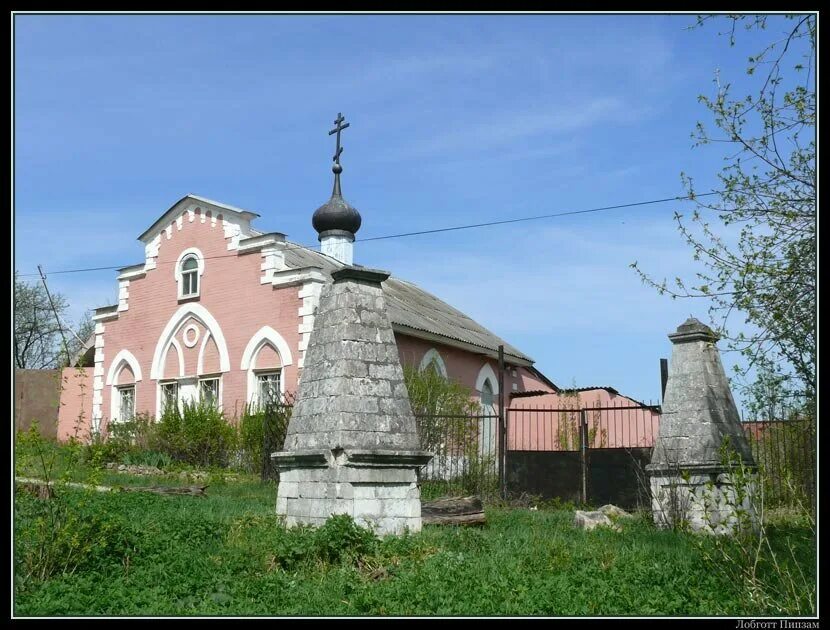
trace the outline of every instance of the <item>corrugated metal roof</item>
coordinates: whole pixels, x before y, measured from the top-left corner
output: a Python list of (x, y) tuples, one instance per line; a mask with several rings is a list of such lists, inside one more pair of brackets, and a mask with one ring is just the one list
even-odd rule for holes
[[(414, 284), (391, 276), (383, 285), (390, 319), (392, 323), (415, 331), (419, 331), (472, 345), (496, 353), (499, 345), (504, 345), (505, 355), (531, 362), (532, 359), (488, 330), (460, 311)], [(290, 267), (317, 266), (327, 275), (345, 265), (326, 255), (287, 241), (288, 245), (285, 251), (285, 263)]]

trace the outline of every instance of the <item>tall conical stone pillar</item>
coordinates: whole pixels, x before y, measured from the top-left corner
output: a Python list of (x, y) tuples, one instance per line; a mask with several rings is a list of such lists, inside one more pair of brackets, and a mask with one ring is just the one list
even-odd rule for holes
[(753, 497), (755, 490), (755, 465), (716, 345), (717, 337), (711, 329), (690, 316), (669, 338), (674, 343), (659, 430), (650, 464), (646, 467), (650, 478), (654, 521), (660, 526), (686, 525), (693, 529), (721, 533), (730, 533), (739, 525), (754, 524)]
[(320, 525), (332, 514), (349, 514), (361, 525), (368, 526), (381, 535), (421, 530), (421, 508), (416, 470), (430, 461), (432, 455), (420, 449), (413, 416), (381, 285), (389, 273), (351, 266), (332, 273), (333, 282), (323, 288), (307, 351), (296, 403), (291, 417), (283, 451), (272, 455), (280, 471), (276, 510), (289, 525), (305, 524)]

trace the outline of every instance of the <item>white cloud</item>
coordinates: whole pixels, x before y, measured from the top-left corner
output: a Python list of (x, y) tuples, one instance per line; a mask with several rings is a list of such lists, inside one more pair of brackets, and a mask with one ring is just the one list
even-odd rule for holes
[(563, 105), (550, 104), (544, 109), (537, 108), (494, 114), (467, 124), (462, 128), (456, 127), (438, 130), (434, 134), (400, 149), (394, 154), (384, 159), (406, 159), (470, 151), (478, 153), (528, 138), (545, 134), (564, 134), (588, 127), (610, 122), (623, 122), (636, 120), (643, 112), (632, 107), (619, 98), (602, 96), (582, 102)]

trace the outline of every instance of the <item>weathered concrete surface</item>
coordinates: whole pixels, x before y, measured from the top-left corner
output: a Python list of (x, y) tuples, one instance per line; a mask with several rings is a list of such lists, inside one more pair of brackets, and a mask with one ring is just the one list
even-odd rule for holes
[(333, 514), (349, 513), (358, 523), (372, 527), (378, 534), (401, 533), (405, 530), (418, 531), (421, 527), (419, 491), (416, 482), (416, 470), (428, 462), (432, 455), (419, 450), (415, 419), (412, 413), (392, 329), (387, 314), (381, 283), (390, 274), (356, 267), (347, 267), (332, 274), (333, 282), (323, 288), (306, 356), (304, 368), (283, 451), (272, 455), (281, 471), (276, 510), (289, 526), (303, 523), (320, 524)]
[(597, 527), (607, 527), (621, 532), (621, 527), (613, 522), (607, 515), (600, 511), (586, 511), (576, 510), (574, 518), (574, 525), (588, 531), (595, 529)]
[(627, 518), (632, 516), (630, 513), (619, 507), (612, 504), (606, 504), (597, 509), (598, 511), (604, 514), (613, 520), (621, 518)]
[[(711, 329), (694, 318), (690, 318), (668, 337), (674, 343), (660, 426), (648, 471), (652, 495), (652, 507), (656, 524), (663, 526), (683, 524), (693, 529), (729, 533), (745, 518), (753, 522), (752, 497), (755, 488), (754, 473), (755, 466), (716, 346), (717, 337)], [(731, 466), (726, 462), (724, 447), (728, 447), (734, 459)], [(748, 475), (738, 473), (739, 463)]]

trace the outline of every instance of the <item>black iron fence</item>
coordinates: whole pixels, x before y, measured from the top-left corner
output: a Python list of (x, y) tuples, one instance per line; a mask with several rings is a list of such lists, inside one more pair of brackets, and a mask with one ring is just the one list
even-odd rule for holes
[(650, 502), (645, 471), (659, 427), (660, 408), (655, 405), (640, 404), (630, 400), (606, 402), (598, 401), (592, 406), (532, 406), (532, 399), (517, 399), (506, 412), (507, 424), (505, 494), (528, 493), (550, 499), (556, 498), (573, 502), (599, 504), (610, 503), (629, 508), (644, 506)]
[(500, 488), (499, 477), (499, 415), (470, 413), (466, 414), (438, 415), (415, 414), (421, 448), (433, 453), (433, 459), (418, 472), (423, 495), (428, 497), (448, 494), (469, 495), (474, 494), (488, 498), (497, 496)]
[(807, 508), (814, 512), (816, 504), (816, 476), (817, 444), (816, 423), (813, 415), (799, 410), (781, 408), (767, 413), (759, 420), (743, 420), (742, 425), (758, 468), (764, 494), (765, 507), (784, 507)]
[[(492, 406), (460, 415), (415, 415), (421, 448), (433, 453), (433, 459), (418, 472), (424, 497), (474, 494), (487, 498), (525, 493), (583, 503), (613, 503), (630, 508), (650, 504), (646, 469), (658, 432), (661, 407), (629, 401), (580, 407), (555, 407), (533, 406), (531, 398), (521, 398), (498, 414)], [(754, 421), (743, 420), (743, 426), (760, 473), (767, 507), (799, 506), (815, 508), (817, 443), (814, 414), (781, 410)], [(261, 418), (261, 435), (262, 453), (261, 477), (276, 478), (269, 454), (282, 448), (295, 396), (286, 395), (256, 410)], [(256, 421), (248, 424), (256, 430)]]
[(242, 420), (240, 435), (243, 447), (249, 449), (255, 454), (257, 447), (261, 444), (261, 450), (259, 454), (260, 463), (259, 472), (262, 480), (277, 480), (279, 476), (278, 471), (271, 456), (272, 453), (282, 450), (284, 444), (291, 415), (296, 398), (295, 394), (290, 392), (278, 393), (268, 391), (269, 395), (265, 399), (248, 407)]

